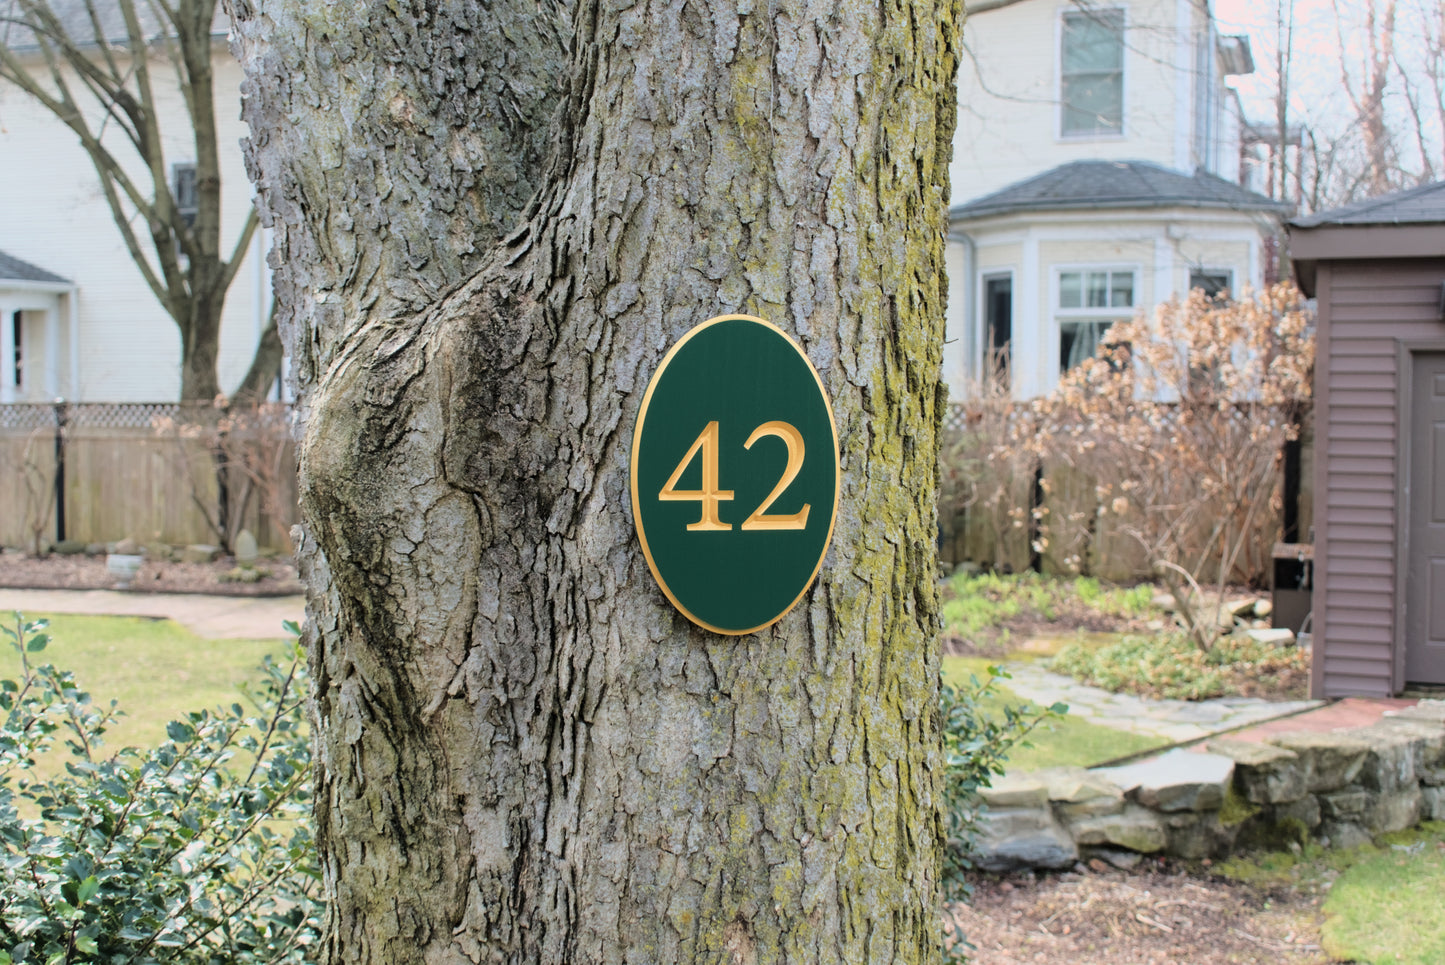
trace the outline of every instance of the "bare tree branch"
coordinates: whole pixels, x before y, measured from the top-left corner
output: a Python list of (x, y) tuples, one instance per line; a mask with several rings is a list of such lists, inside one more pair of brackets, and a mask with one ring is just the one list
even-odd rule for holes
[(970, 3), (965, 3), (965, 13), (970, 16), (1014, 5), (1026, 0), (978, 0), (978, 2)]
[(258, 348), (251, 365), (240, 386), (231, 398), (232, 405), (246, 407), (265, 401), (266, 394), (277, 379), (284, 352), (279, 332), (276, 305), (273, 299), (267, 325), (261, 336)]

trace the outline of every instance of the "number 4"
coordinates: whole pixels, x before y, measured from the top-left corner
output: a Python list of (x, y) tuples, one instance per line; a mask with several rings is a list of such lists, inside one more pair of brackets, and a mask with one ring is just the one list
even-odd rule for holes
[[(718, 501), (731, 501), (734, 496), (733, 491), (720, 491), (718, 487), (719, 445), (719, 422), (711, 421), (703, 430), (687, 451), (659, 493), (659, 501), (673, 501), (696, 500), (702, 502), (702, 511), (700, 520), (687, 526), (687, 531), (727, 531), (732, 529), (731, 524), (722, 523), (718, 517)], [(702, 490), (681, 491), (674, 488), (700, 448), (702, 452)]]
[[(701, 503), (701, 518), (686, 527), (688, 531), (730, 531), (733, 526), (718, 519), (718, 502), (732, 500), (735, 492), (719, 490), (719, 422), (711, 421), (703, 430), (686, 452), (658, 494), (659, 501), (697, 501)], [(771, 514), (767, 511), (789, 486), (800, 472), (805, 457), (805, 447), (801, 433), (793, 426), (783, 421), (773, 421), (757, 426), (743, 445), (749, 450), (757, 440), (767, 436), (775, 436), (785, 441), (788, 457), (784, 472), (768, 496), (740, 525), (743, 531), (777, 530), (803, 530), (806, 526), (811, 504), (804, 504), (799, 512), (788, 514)], [(675, 489), (684, 471), (700, 450), (702, 458), (702, 488), (698, 490)]]

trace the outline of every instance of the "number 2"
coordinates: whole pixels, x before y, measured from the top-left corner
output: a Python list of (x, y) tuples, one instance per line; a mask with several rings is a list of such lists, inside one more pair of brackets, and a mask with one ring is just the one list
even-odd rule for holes
[(757, 427), (744, 444), (744, 448), (750, 449), (755, 441), (766, 436), (775, 436), (783, 439), (787, 447), (787, 463), (783, 474), (769, 495), (742, 524), (742, 530), (801, 530), (805, 528), (811, 504), (805, 503), (800, 511), (792, 514), (770, 514), (766, 512), (797, 476), (804, 462), (805, 446), (801, 434), (793, 425), (780, 421), (771, 421)]
[[(701, 518), (686, 527), (688, 531), (731, 531), (732, 525), (721, 521), (718, 514), (718, 502), (732, 500), (735, 492), (719, 490), (719, 422), (713, 421), (708, 423), (686, 452), (658, 494), (659, 501), (697, 501), (701, 503)], [(779, 480), (765, 500), (740, 524), (743, 531), (805, 530), (811, 504), (804, 504), (799, 512), (788, 514), (773, 514), (766, 512), (796, 478), (804, 462), (805, 446), (801, 433), (789, 423), (775, 420), (756, 427), (743, 445), (749, 450), (756, 441), (767, 436), (775, 436), (783, 440), (787, 448), (787, 463)], [(700, 451), (702, 461), (702, 482), (699, 490), (679, 490), (675, 488), (684, 472)]]

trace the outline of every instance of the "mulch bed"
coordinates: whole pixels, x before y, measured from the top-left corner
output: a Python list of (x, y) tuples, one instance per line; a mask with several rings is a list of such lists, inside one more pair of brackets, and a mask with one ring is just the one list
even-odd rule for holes
[[(224, 579), (237, 568), (234, 560), (224, 558), (211, 563), (188, 563), (146, 560), (129, 589), (134, 592), (199, 593), (215, 595), (256, 597), (297, 594), (304, 590), (290, 561), (275, 559), (261, 560), (255, 568), (268, 574), (252, 584)], [(114, 589), (117, 579), (107, 571), (104, 556), (60, 555), (31, 556), (7, 550), (0, 554), (0, 587), (27, 589)]]
[(1333, 961), (1319, 948), (1319, 897), (1296, 891), (1265, 891), (1148, 858), (1149, 868), (1127, 873), (1082, 865), (1073, 873), (979, 880), (971, 904), (951, 909), (969, 941), (977, 947), (968, 957), (972, 965), (1192, 965), (1311, 965)]

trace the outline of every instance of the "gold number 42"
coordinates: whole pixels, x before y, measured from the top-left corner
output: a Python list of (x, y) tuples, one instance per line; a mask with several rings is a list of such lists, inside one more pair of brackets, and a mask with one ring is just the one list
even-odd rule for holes
[[(686, 527), (688, 531), (730, 531), (733, 525), (720, 521), (718, 513), (718, 502), (733, 500), (734, 491), (719, 489), (719, 422), (711, 421), (702, 431), (684, 455), (658, 494), (659, 501), (698, 501), (701, 505), (701, 518)], [(794, 480), (802, 467), (805, 450), (802, 434), (793, 426), (783, 421), (770, 421), (755, 428), (743, 446), (749, 450), (758, 439), (775, 435), (786, 443), (788, 459), (783, 474), (768, 496), (741, 524), (741, 530), (803, 530), (806, 526), (811, 504), (804, 504), (799, 512), (788, 514), (772, 514), (767, 511)], [(701, 451), (702, 473), (701, 489), (696, 490), (675, 489), (685, 469)]]

